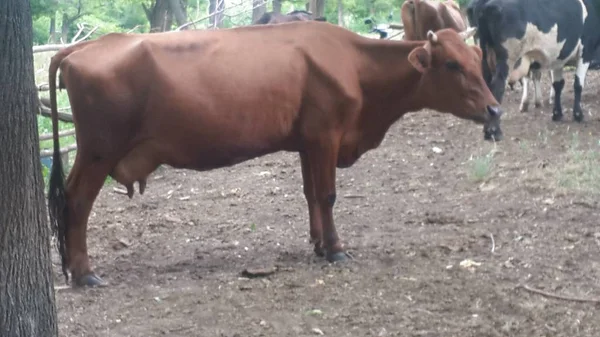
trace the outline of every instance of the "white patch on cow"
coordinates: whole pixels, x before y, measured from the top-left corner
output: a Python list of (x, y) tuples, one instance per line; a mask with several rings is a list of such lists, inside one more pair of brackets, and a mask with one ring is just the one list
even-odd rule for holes
[(585, 80), (587, 71), (590, 65), (590, 63), (584, 63), (582, 58), (580, 58), (579, 61), (576, 71), (576, 75), (579, 77), (580, 83), (581, 86), (584, 87)]
[[(551, 69), (562, 68), (568, 61), (581, 55), (581, 44), (580, 40), (569, 56), (563, 60), (558, 59), (561, 51), (566, 41), (558, 41), (558, 26), (555, 24), (548, 33), (544, 33), (537, 28), (534, 24), (528, 22), (524, 36), (520, 39), (514, 38), (507, 39), (502, 45), (508, 52), (509, 73), (513, 71), (514, 66), (519, 58), (522, 58), (521, 62), (525, 64), (530, 64), (536, 61), (544, 68), (549, 68)], [(523, 69), (522, 65), (519, 69)]]
[(529, 103), (528, 100), (528, 89), (529, 85), (528, 76), (527, 78), (526, 76), (522, 78), (522, 97), (519, 109), (520, 112), (524, 112), (528, 110)]
[(585, 21), (588, 15), (587, 9), (583, 0), (579, 0), (579, 2), (582, 8), (583, 13), (582, 17), (583, 21), (581, 22), (585, 22)]

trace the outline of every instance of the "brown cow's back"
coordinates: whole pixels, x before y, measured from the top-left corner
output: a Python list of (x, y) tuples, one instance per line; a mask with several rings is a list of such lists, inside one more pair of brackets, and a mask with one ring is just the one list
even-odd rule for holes
[(426, 39), (426, 33), (430, 30), (435, 32), (444, 28), (450, 28), (459, 32), (467, 30), (467, 24), (457, 4), (452, 0), (447, 0), (442, 2), (429, 0), (409, 0), (404, 2), (401, 8), (401, 16), (404, 26), (404, 40), (422, 40)]
[[(85, 116), (87, 122), (78, 124), (78, 138), (103, 156), (120, 151), (125, 152), (139, 146), (158, 149), (169, 165), (203, 170), (231, 164), (270, 152), (281, 147), (298, 150), (302, 118), (299, 114), (306, 94), (305, 89), (309, 84), (308, 69), (322, 71), (322, 75), (337, 80), (329, 87), (321, 89), (334, 99), (347, 94), (342, 79), (349, 77), (346, 69), (356, 69), (350, 56), (352, 50), (344, 46), (354, 35), (336, 40), (321, 37), (322, 30), (330, 28), (324, 24), (314, 36), (307, 35), (305, 41), (297, 35), (293, 42), (283, 34), (264, 39), (262, 31), (271, 28), (264, 26), (243, 31), (227, 30), (216, 32), (188, 31), (178, 33), (176, 40), (168, 33), (145, 35), (115, 34), (101, 38), (98, 42), (68, 56), (63, 62), (64, 79), (72, 70), (83, 75), (87, 82), (69, 86), (73, 97), (88, 96), (86, 101), (75, 99), (72, 108)], [(98, 129), (117, 135), (103, 141), (90, 136), (102, 137)], [(136, 139), (125, 139), (119, 135), (128, 135), (132, 129), (137, 129)], [(214, 155), (212, 145), (219, 142), (222, 149), (218, 155)], [(343, 59), (334, 57), (343, 49), (349, 50)], [(146, 167), (141, 175), (148, 174), (155, 168), (153, 164)], [(121, 98), (119, 103), (107, 107), (105, 102), (115, 102), (115, 96)], [(110, 50), (105, 48), (103, 39), (112, 44)], [(90, 100), (94, 101), (94, 111), (89, 111)], [(229, 140), (223, 141), (222, 134), (230, 134)], [(237, 100), (228, 100), (231, 95), (236, 95)], [(126, 77), (119, 74), (133, 74), (137, 76)], [(216, 107), (212, 102), (225, 102)], [(88, 111), (81, 111), (79, 106), (85, 106)], [(237, 93), (236, 87), (245, 89)], [(238, 66), (244, 71), (235, 71)], [(156, 135), (164, 135), (157, 140)], [(261, 61), (268, 58), (268, 63)]]

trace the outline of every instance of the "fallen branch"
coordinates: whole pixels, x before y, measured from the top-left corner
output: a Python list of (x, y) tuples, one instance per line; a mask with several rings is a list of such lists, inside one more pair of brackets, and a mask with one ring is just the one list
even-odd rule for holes
[(385, 38), (389, 40), (390, 40), (394, 38), (395, 37), (402, 35), (404, 35), (404, 31), (402, 31), (397, 33), (393, 35), (390, 35), (392, 36)]
[(349, 195), (344, 195), (344, 198), (353, 199), (360, 199), (365, 198), (367, 197), (363, 195), (359, 195), (347, 194)]
[(522, 288), (527, 291), (541, 295), (547, 297), (557, 299), (569, 301), (582, 302), (596, 303), (600, 303), (600, 299), (594, 298), (580, 298), (563, 295), (555, 294), (551, 293), (538, 289), (530, 287), (526, 285), (518, 285), (517, 288)]
[[(190, 26), (202, 21), (209, 19), (217, 14), (224, 13), (225, 9), (223, 6), (223, 9), (216, 10), (216, 11), (208, 15), (194, 20), (184, 24), (175, 29), (175, 31), (180, 31)], [(237, 14), (229, 15), (224, 14), (224, 16), (233, 17), (247, 13), (267, 3), (267, 1), (263, 1), (260, 3), (256, 4), (251, 8), (249, 10), (243, 11)], [(245, 2), (241, 2), (237, 4), (227, 7), (228, 10), (245, 5)], [(216, 7), (219, 8), (218, 4)]]
[[(61, 121), (66, 122), (73, 123), (73, 119), (72, 114), (70, 114), (58, 112), (58, 119)], [(45, 117), (50, 117), (51, 119), (51, 110), (48, 108), (40, 104), (39, 114)]]
[[(75, 128), (63, 131), (60, 131), (59, 133), (59, 137), (69, 136), (75, 134)], [(42, 141), (53, 139), (53, 134), (51, 133), (47, 133), (39, 136), (39, 140)]]
[[(75, 144), (73, 144), (61, 149), (60, 148), (60, 153), (64, 155), (65, 154), (76, 150), (77, 149), (77, 145)], [(49, 150), (44, 150), (40, 151), (40, 157), (43, 158), (52, 156), (54, 151), (53, 149), (47, 149)]]
[(114, 187), (113, 190), (113, 192), (120, 194), (127, 195), (128, 195), (128, 194), (127, 190), (121, 189), (123, 188)]
[(131, 33), (136, 30), (140, 27), (140, 25), (136, 25), (136, 26), (126, 32), (127, 34)]
[(99, 27), (97, 26), (92, 29), (84, 36), (80, 39), (70, 43), (66, 44), (52, 44), (37, 46), (33, 46), (33, 53), (38, 53), (52, 51), (57, 51), (67, 47), (71, 46), (80, 42), (86, 39), (94, 33)]

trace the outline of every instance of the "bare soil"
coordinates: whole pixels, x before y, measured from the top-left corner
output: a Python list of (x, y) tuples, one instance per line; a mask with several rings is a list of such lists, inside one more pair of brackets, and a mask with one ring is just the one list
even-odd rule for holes
[[(587, 299), (600, 298), (600, 229), (599, 225), (600, 159), (600, 72), (589, 72), (583, 99), (586, 120), (582, 125), (572, 121), (573, 72), (565, 72), (567, 83), (563, 94), (564, 122), (552, 122), (548, 101), (549, 77), (544, 73), (544, 107), (518, 113), (521, 88), (506, 92), (503, 122), (504, 140), (496, 144), (483, 141), (481, 126), (430, 110), (408, 114), (393, 126), (380, 147), (365, 154), (353, 168), (337, 170), (338, 201), (335, 208), (335, 219), (341, 239), (355, 260), (341, 264), (330, 264), (314, 255), (308, 241), (308, 213), (303, 194), (299, 157), (292, 153), (277, 153), (227, 168), (202, 173), (162, 167), (151, 176), (146, 193), (130, 199), (113, 191), (115, 184), (105, 186), (95, 204), (89, 226), (89, 250), (95, 269), (110, 287), (94, 289), (65, 289), (56, 255), (53, 251), (61, 336), (229, 336), (495, 336), (600, 336), (600, 304), (551, 298), (524, 290), (524, 285), (562, 296)], [(268, 276), (249, 278), (241, 274), (246, 268), (277, 269)]]

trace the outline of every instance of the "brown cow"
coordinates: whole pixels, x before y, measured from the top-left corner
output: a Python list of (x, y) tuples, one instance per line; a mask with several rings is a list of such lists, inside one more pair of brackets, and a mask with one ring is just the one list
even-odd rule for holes
[(311, 20), (320, 21), (326, 21), (325, 17), (318, 17), (313, 19), (312, 13), (307, 11), (301, 10), (295, 10), (285, 14), (273, 12), (267, 12), (262, 15), (259, 19), (252, 23), (253, 25), (266, 24), (273, 24), (289, 22), (298, 21), (307, 21)]
[[(57, 237), (66, 281), (70, 270), (75, 285), (100, 285), (104, 282), (94, 274), (88, 257), (86, 235), (88, 218), (94, 202), (108, 174), (132, 191), (134, 182), (143, 182), (161, 164), (200, 171), (229, 166), (274, 152), (291, 151), (300, 154), (304, 189), (310, 220), (310, 236), (317, 253), (332, 261), (344, 260), (346, 256), (337, 235), (332, 212), (336, 198), (335, 169), (351, 167), (366, 151), (378, 147), (390, 126), (407, 112), (430, 108), (484, 124), (485, 139), (501, 138), (499, 105), (486, 86), (480, 68), (481, 50), (466, 44), (463, 36), (450, 29), (428, 34), (428, 40), (413, 42), (370, 39), (329, 23), (306, 21), (205, 31), (194, 30), (151, 34), (110, 34), (60, 50), (51, 60), (49, 75), (54, 141), (54, 158), (48, 195), (52, 227)], [(74, 165), (64, 183), (57, 126), (56, 81), (58, 68), (61, 72), (61, 88), (67, 88), (74, 119), (78, 149)]]
[(425, 40), (427, 31), (431, 31), (435, 32), (441, 29), (448, 28), (461, 32), (467, 30), (467, 23), (460, 10), (459, 6), (452, 0), (439, 1), (425, 0), (406, 0), (401, 7), (401, 17), (404, 28), (404, 39), (412, 41), (417, 40)]

